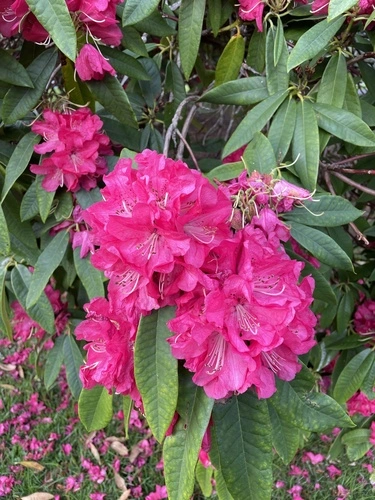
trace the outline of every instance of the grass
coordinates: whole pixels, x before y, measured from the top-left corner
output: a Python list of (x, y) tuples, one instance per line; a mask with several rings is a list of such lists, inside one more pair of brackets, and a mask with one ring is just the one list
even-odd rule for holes
[[(143, 499), (155, 490), (156, 485), (164, 485), (163, 471), (156, 468), (161, 458), (161, 448), (151, 436), (144, 420), (133, 420), (129, 440), (125, 441), (122, 415), (120, 411), (121, 397), (115, 397), (115, 417), (104, 431), (88, 434), (77, 418), (77, 405), (70, 394), (64, 376), (60, 375), (58, 383), (50, 391), (46, 391), (42, 382), (38, 378), (32, 366), (24, 364), (11, 371), (2, 373), (0, 384), (0, 396), (3, 407), (0, 414), (0, 476), (13, 476), (16, 482), (6, 498), (18, 499), (36, 492), (45, 492), (55, 495), (60, 500), (87, 500), (94, 493), (106, 493), (105, 500), (118, 500), (126, 489), (130, 490), (129, 498), (137, 498), (137, 487), (142, 489), (139, 498)], [(274, 487), (272, 500), (328, 500), (340, 498), (350, 500), (369, 500), (375, 498), (375, 491), (371, 483), (373, 457), (367, 456), (353, 464), (344, 456), (333, 464), (342, 472), (340, 476), (330, 478), (327, 467), (331, 464), (327, 458), (330, 442), (324, 442), (318, 435), (312, 435), (306, 445), (306, 449), (297, 454), (292, 465), (285, 465), (276, 455), (274, 462), (274, 479), (279, 488)], [(306, 459), (306, 450), (321, 454), (326, 458), (315, 466)], [(67, 455), (62, 446), (71, 444), (71, 453)], [(194, 499), (204, 498), (196, 493)], [(25, 460), (31, 462), (20, 465)], [(79, 490), (74, 488), (75, 484), (79, 486)]]

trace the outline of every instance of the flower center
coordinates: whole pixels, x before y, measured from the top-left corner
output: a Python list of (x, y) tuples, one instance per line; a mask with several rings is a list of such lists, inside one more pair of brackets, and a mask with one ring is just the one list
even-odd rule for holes
[(218, 333), (215, 338), (207, 355), (207, 361), (205, 365), (207, 368), (207, 374), (212, 375), (221, 370), (223, 366), (225, 359), (226, 346), (226, 342), (223, 336)]

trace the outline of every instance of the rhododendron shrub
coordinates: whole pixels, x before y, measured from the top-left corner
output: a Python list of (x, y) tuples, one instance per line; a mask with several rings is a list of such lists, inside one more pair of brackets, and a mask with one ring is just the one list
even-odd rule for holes
[[(125, 424), (135, 407), (145, 415), (156, 440), (162, 443), (166, 488), (158, 486), (149, 498), (191, 499), (196, 477), (206, 494), (213, 478), (219, 498), (264, 500), (271, 498), (273, 449), (288, 464), (310, 433), (338, 429), (331, 456), (344, 450), (352, 460), (364, 455), (373, 441), (375, 363), (374, 342), (374, 211), (375, 97), (373, 85), (373, 1), (253, 0), (227, 1), (87, 0), (0, 0), (0, 328), (3, 365), (19, 364), (33, 355), (38, 374), (49, 391), (57, 382), (60, 369), (65, 369), (71, 400), (78, 401), (79, 418), (88, 431), (102, 429), (112, 418), (112, 399), (122, 398)], [(73, 490), (80, 487), (78, 479), (69, 475), (66, 486)], [(2, 492), (13, 488), (8, 475), (3, 475)], [(19, 350), (11, 355), (7, 350), (13, 341)], [(94, 477), (102, 479), (99, 465)]]

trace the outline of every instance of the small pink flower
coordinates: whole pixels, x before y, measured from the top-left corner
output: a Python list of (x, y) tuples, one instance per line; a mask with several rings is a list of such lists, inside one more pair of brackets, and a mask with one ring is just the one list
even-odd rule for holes
[[(345, 500), (349, 495), (350, 494), (350, 490), (346, 489), (341, 485), (338, 485), (337, 488), (337, 493), (341, 500)], [(338, 498), (337, 500), (339, 500)]]
[(332, 464), (328, 466), (327, 465), (326, 470), (327, 470), (329, 475), (331, 479), (334, 479), (336, 477), (337, 477), (341, 476), (342, 472), (341, 470), (336, 467)]
[(278, 489), (284, 488), (285, 486), (285, 482), (281, 481), (276, 481), (275, 486)]
[(73, 449), (71, 444), (67, 443), (61, 445), (63, 452), (66, 456), (69, 456), (71, 454), (72, 450)]
[(96, 493), (91, 493), (89, 496), (90, 500), (104, 500), (106, 496), (106, 494), (104, 493), (94, 492)]
[(0, 476), (0, 496), (5, 496), (12, 492), (12, 490), (15, 484), (15, 479), (11, 476), (6, 476), (2, 475), (4, 476)]
[(315, 465), (323, 461), (326, 458), (321, 454), (315, 454), (311, 452), (305, 452), (303, 456), (303, 462), (307, 462), (306, 461), (310, 462), (314, 465)]
[(371, 300), (365, 300), (362, 304), (358, 306), (354, 316), (354, 325), (355, 329), (358, 334), (363, 335), (375, 334), (375, 301)]
[(107, 72), (112, 75), (116, 74), (114, 69), (96, 48), (89, 44), (85, 44), (82, 48), (76, 59), (75, 66), (79, 76), (82, 81), (95, 80), (102, 80)]
[(146, 500), (160, 500), (168, 498), (168, 494), (167, 491), (166, 486), (164, 486), (156, 485), (156, 489), (155, 492), (153, 492), (146, 496)]
[(239, 16), (246, 21), (250, 21), (255, 20), (257, 25), (258, 31), (261, 32), (263, 31), (263, 12), (265, 5), (264, 0), (240, 0)]

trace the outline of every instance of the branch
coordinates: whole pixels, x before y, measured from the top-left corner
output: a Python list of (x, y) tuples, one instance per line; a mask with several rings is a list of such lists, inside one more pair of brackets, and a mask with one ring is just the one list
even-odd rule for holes
[(188, 150), (196, 168), (199, 171), (201, 171), (197, 161), (193, 152), (190, 146), (181, 132), (177, 129), (176, 128), (176, 132), (179, 137)]
[[(197, 110), (197, 106), (193, 105), (188, 114), (181, 132), (182, 137), (186, 139), (186, 138), (190, 124)], [(182, 159), (184, 150), (185, 142), (181, 140), (177, 150), (176, 159), (178, 160)]]
[(332, 171), (332, 174), (346, 183), (351, 186), (362, 191), (371, 195), (375, 196), (375, 190), (369, 188), (358, 183), (344, 175), (339, 173), (340, 172)]
[(375, 52), (365, 52), (355, 57), (347, 62), (347, 66), (349, 66), (363, 60), (368, 58), (372, 58), (375, 56)]
[(375, 156), (375, 151), (373, 152), (358, 155), (336, 162), (328, 164), (322, 162), (321, 165), (325, 168), (332, 170), (340, 169), (340, 166), (350, 164), (358, 160), (359, 160), (373, 156)]
[(170, 143), (173, 133), (177, 130), (178, 122), (181, 116), (184, 107), (190, 102), (196, 102), (199, 98), (199, 96), (189, 96), (183, 100), (178, 106), (174, 116), (170, 125), (167, 130), (165, 138), (164, 146), (163, 151), (164, 156), (168, 156), (169, 147)]

